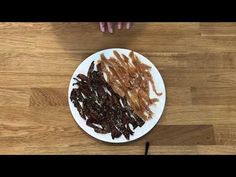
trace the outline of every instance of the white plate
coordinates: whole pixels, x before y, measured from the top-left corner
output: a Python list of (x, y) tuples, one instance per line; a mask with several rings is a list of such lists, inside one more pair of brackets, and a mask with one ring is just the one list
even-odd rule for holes
[[(136, 52), (134, 52), (142, 62), (152, 67), (150, 72), (151, 72), (157, 91), (163, 93), (162, 96), (158, 97), (159, 101), (154, 106), (153, 104), (150, 108), (154, 113), (153, 117), (149, 120), (145, 122), (145, 123), (142, 127), (138, 127), (134, 130), (134, 134), (130, 136), (130, 140), (127, 140), (122, 134), (122, 136), (118, 138), (112, 139), (111, 134), (112, 133), (106, 134), (101, 134), (97, 133), (90, 127), (86, 125), (86, 121), (82, 118), (77, 110), (74, 106), (70, 99), (70, 95), (72, 90), (74, 87), (72, 84), (76, 81), (72, 78), (74, 78), (80, 73), (87, 75), (87, 72), (90, 65), (92, 61), (96, 61), (100, 59), (100, 54), (103, 52), (107, 59), (108, 58), (113, 55), (113, 50), (115, 50), (120, 53), (124, 54), (128, 56), (131, 50), (118, 48), (110, 48), (112, 49), (108, 49), (100, 51), (90, 56), (83, 61), (77, 68), (71, 78), (70, 85), (69, 83), (68, 96), (69, 106), (72, 114), (75, 120), (80, 127), (86, 132), (93, 137), (100, 140), (105, 142), (116, 143), (120, 143), (129, 142), (137, 139), (143, 136), (147, 133), (156, 125), (160, 118), (163, 112), (165, 104), (166, 98), (166, 92), (164, 83), (162, 78), (159, 72), (155, 66), (146, 58), (140, 54)], [(150, 94), (151, 94), (151, 98), (153, 98), (157, 97), (151, 89)]]

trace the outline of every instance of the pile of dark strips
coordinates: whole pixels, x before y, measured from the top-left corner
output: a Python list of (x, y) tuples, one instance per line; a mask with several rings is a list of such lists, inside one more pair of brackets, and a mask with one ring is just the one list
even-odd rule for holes
[(111, 86), (107, 83), (101, 70), (101, 66), (99, 63), (97, 66), (97, 72), (94, 68), (95, 66), (93, 61), (90, 66), (88, 71), (87, 76), (80, 74), (75, 78), (73, 78), (77, 81), (73, 84), (78, 86), (72, 90), (70, 98), (74, 105), (77, 109), (83, 119), (85, 119), (87, 125), (93, 128), (95, 132), (103, 134), (111, 133), (112, 139), (119, 138), (122, 134), (128, 140), (130, 139), (130, 135), (133, 135), (133, 130), (138, 127), (142, 127), (145, 123), (139, 116), (134, 113), (133, 109), (129, 106), (125, 97), (121, 97), (112, 90)]

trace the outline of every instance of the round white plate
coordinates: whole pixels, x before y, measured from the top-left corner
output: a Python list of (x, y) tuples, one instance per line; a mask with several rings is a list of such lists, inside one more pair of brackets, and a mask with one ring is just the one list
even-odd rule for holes
[[(166, 92), (164, 83), (162, 78), (159, 72), (155, 66), (146, 58), (140, 54), (136, 52), (134, 52), (142, 62), (152, 67), (150, 71), (152, 75), (157, 91), (163, 93), (162, 95), (158, 97), (159, 101), (155, 104), (150, 107), (150, 108), (154, 113), (153, 117), (147, 121), (145, 123), (142, 127), (138, 127), (134, 130), (134, 134), (130, 136), (130, 140), (127, 140), (122, 134), (122, 136), (118, 138), (112, 139), (111, 134), (112, 133), (105, 134), (101, 134), (97, 133), (90, 127), (86, 125), (86, 121), (82, 118), (76, 108), (73, 104), (70, 99), (70, 96), (72, 89), (77, 86), (73, 86), (74, 81), (75, 82), (74, 78), (80, 73), (87, 75), (87, 72), (90, 65), (92, 61), (96, 61), (100, 59), (100, 53), (104, 53), (105, 57), (108, 58), (113, 55), (113, 50), (115, 50), (120, 53), (125, 54), (127, 57), (131, 50), (118, 48), (110, 48), (112, 49), (108, 49), (100, 51), (90, 56), (83, 61), (77, 68), (71, 78), (70, 85), (69, 83), (68, 96), (69, 106), (72, 114), (75, 120), (80, 127), (86, 132), (93, 137), (100, 140), (105, 142), (116, 143), (120, 143), (129, 142), (137, 139), (143, 136), (147, 133), (156, 125), (160, 118), (163, 112), (165, 104), (166, 98)], [(157, 97), (152, 90), (151, 88), (150, 91), (151, 98), (155, 98)]]

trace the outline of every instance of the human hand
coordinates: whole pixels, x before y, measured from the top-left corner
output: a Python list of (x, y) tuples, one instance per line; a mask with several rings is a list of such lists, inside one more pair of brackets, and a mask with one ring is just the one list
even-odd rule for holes
[(104, 32), (108, 31), (109, 33), (113, 33), (115, 28), (120, 29), (122, 29), (122, 27), (126, 27), (124, 28), (129, 29), (131, 28), (131, 22), (99, 22), (100, 29), (103, 33)]

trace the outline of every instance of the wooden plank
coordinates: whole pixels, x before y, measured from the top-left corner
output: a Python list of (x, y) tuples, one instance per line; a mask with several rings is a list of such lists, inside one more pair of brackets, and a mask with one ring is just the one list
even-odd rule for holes
[(211, 87), (202, 87), (200, 88), (196, 87), (192, 87), (191, 90), (192, 100), (192, 104), (195, 105), (236, 105), (236, 87), (227, 87), (223, 88)]
[(235, 71), (230, 69), (229, 70), (225, 69), (194, 69), (188, 68), (190, 69), (161, 69), (159, 70), (162, 76), (167, 87), (221, 87), (225, 88), (226, 86), (229, 87), (236, 87), (236, 82)]
[(154, 146), (150, 146), (150, 155), (156, 155), (160, 154), (165, 155), (203, 155), (207, 154), (210, 155), (227, 155), (227, 154), (231, 155), (235, 154), (236, 148), (236, 146), (232, 146), (216, 145), (199, 145), (195, 146)]
[(200, 31), (202, 36), (223, 36), (221, 37), (228, 36), (236, 36), (236, 23), (228, 23), (223, 22), (219, 23), (200, 23)]
[[(0, 54), (1, 59), (0, 68), (0, 73), (29, 73), (52, 74), (63, 74), (70, 75), (79, 64), (87, 57), (93, 53), (91, 52), (77, 52), (73, 53), (63, 52), (59, 53), (55, 52), (29, 52), (25, 53), (21, 52), (7, 52), (1, 51)], [(152, 52), (154, 53), (144, 52), (146, 53), (141, 53), (149, 59), (156, 65), (158, 69), (166, 70), (179, 69), (187, 70), (188, 69), (202, 70), (205, 72), (209, 70), (217, 69), (216, 71), (232, 70), (236, 68), (236, 53), (170, 53)]]
[(30, 93), (29, 89), (22, 89), (14, 88), (10, 89), (6, 88), (0, 88), (0, 106), (21, 106), (25, 107), (29, 106), (30, 94)]
[[(81, 131), (73, 129), (72, 127), (63, 128), (63, 127), (38, 126), (32, 127), (21, 127), (1, 126), (0, 128), (3, 133), (0, 139), (1, 144), (0, 153), (4, 152), (4, 147), (15, 147), (9, 149), (6, 153), (19, 153), (24, 147), (24, 153), (54, 154), (55, 152), (68, 154), (68, 153), (91, 154), (143, 154), (144, 152), (145, 143), (141, 141), (120, 146), (104, 143), (94, 139), (86, 134), (83, 134)], [(177, 145), (181, 147), (183, 145), (208, 144), (214, 142), (211, 140), (202, 140), (197, 136), (202, 136), (203, 139), (207, 137), (206, 133), (212, 128), (210, 126), (200, 127), (200, 130), (203, 134), (196, 133), (199, 126), (195, 126), (196, 130), (194, 134), (191, 130), (189, 133), (191, 133), (192, 137), (195, 141), (185, 135), (181, 133), (181, 135), (185, 137), (179, 137), (175, 136), (178, 140), (175, 140), (174, 139), (172, 131), (172, 136), (166, 136), (166, 138), (170, 138), (168, 141), (158, 140), (159, 142), (150, 141), (150, 153), (152, 153), (152, 147), (159, 145), (160, 149), (162, 149), (161, 145), (166, 146), (166, 144)], [(135, 151), (130, 152), (129, 148)], [(170, 142), (174, 140), (175, 141), (175, 143)], [(191, 146), (193, 150), (195, 146)], [(180, 140), (182, 143), (178, 142)], [(187, 130), (186, 128), (183, 129)], [(206, 129), (210, 128), (209, 130)], [(205, 129), (204, 131), (201, 130)]]
[[(15, 26), (12, 31), (9, 29), (1, 32), (0, 37), (0, 47), (7, 51), (12, 51), (13, 47), (17, 51), (43, 51), (52, 52), (75, 51), (81, 51), (86, 50), (95, 51), (114, 46), (125, 48), (129, 48), (140, 52), (144, 51), (175, 52), (202, 51), (236, 52), (235, 45), (236, 40), (235, 36), (227, 36), (224, 38), (217, 38), (217, 36), (207, 36), (207, 38), (200, 36), (199, 24), (197, 23), (190, 24), (168, 23), (163, 24), (159, 23), (148, 24), (142, 23), (137, 23), (130, 31), (124, 30), (121, 31), (115, 35), (105, 34), (101, 33), (98, 29), (98, 23), (66, 23), (62, 25), (61, 23), (48, 23), (43, 26), (42, 24), (37, 24), (34, 28), (32, 24), (27, 27), (27, 25), (23, 24), (21, 29), (17, 30)], [(31, 25), (32, 29), (30, 33), (24, 32), (28, 30)], [(48, 30), (39, 30), (44, 28)], [(12, 37), (14, 33), (14, 38)], [(86, 42), (79, 42), (84, 41)]]
[[(23, 146), (15, 148), (16, 147), (0, 147), (1, 154), (65, 154), (69, 154), (96, 155), (144, 155), (145, 147), (135, 146), (111, 146), (107, 145), (96, 147), (98, 146), (78, 146), (67, 146), (51, 147)], [(150, 146), (148, 155), (206, 155), (204, 154), (213, 155), (234, 155), (236, 150), (236, 146), (218, 145), (198, 145), (194, 146)]]
[(111, 146), (107, 145), (101, 146), (78, 146), (74, 145), (76, 146), (57, 146), (51, 147), (43, 146), (45, 147), (29, 146), (23, 146), (15, 148), (16, 147), (9, 147), (7, 151), (5, 146), (4, 148), (0, 147), (0, 153), (3, 154), (22, 154), (29, 155), (34, 154), (39, 155), (44, 154), (49, 155), (54, 154), (59, 155), (57, 154), (74, 155), (76, 154), (81, 155), (128, 155), (126, 154), (133, 155), (138, 155), (136, 154), (144, 155), (145, 149), (144, 147), (136, 146), (138, 147), (132, 146), (133, 147), (125, 146)]
[[(63, 25), (59, 23), (33, 24), (28, 26), (23, 23), (22, 27), (18, 29), (18, 26), (13, 24), (7, 24), (8, 28), (0, 33), (0, 47), (8, 51), (14, 47), (15, 51), (42, 51), (55, 52), (87, 50), (89, 49), (95, 52), (95, 51), (114, 46), (125, 48), (130, 48), (139, 51), (157, 51), (155, 50), (164, 51), (186, 51), (186, 47), (185, 38), (190, 34), (200, 36), (198, 23), (185, 24), (183, 23), (162, 23), (155, 23), (148, 25), (144, 23), (136, 23), (134, 27), (130, 31), (124, 30), (121, 31), (115, 35), (105, 34), (99, 32), (98, 23), (63, 23)], [(156, 38), (158, 40), (152, 40)], [(14, 33), (14, 38), (12, 37)], [(84, 41), (86, 42), (79, 42)]]
[(57, 88), (64, 88), (68, 87), (71, 77), (71, 75), (57, 75), (51, 74), (53, 75), (43, 74), (32, 74), (28, 73), (24, 74), (23, 73), (19, 74), (13, 73), (6, 73), (0, 75), (0, 84), (1, 88), (26, 88), (24, 89), (33, 88), (50, 88), (48, 87)]
[(0, 139), (1, 145), (1, 146), (10, 147), (20, 147), (24, 146), (26, 147), (30, 146), (45, 147), (50, 147), (71, 146), (76, 145), (83, 146), (87, 146), (99, 145), (99, 142), (96, 141), (91, 137), (87, 134), (83, 132), (80, 128), (57, 126), (19, 126), (1, 125), (0, 127), (2, 134)]
[(166, 88), (167, 96), (166, 104), (167, 106), (178, 105), (190, 105), (192, 102), (190, 90), (190, 88), (186, 87), (178, 88), (180, 87), (168, 87)]
[(158, 69), (184, 69), (184, 70), (188, 69), (192, 70), (209, 71), (213, 69), (217, 69), (217, 71), (220, 71), (220, 69), (232, 69), (236, 68), (236, 53), (207, 52), (198, 52), (176, 53), (168, 53), (154, 52), (152, 53), (149, 52), (145, 53), (141, 53), (149, 59), (156, 65)]
[(38, 107), (29, 107), (27, 108), (19, 106), (15, 107), (16, 106), (1, 106), (0, 109), (0, 125), (23, 126), (60, 126), (62, 127), (73, 126), (77, 129), (77, 125), (72, 117), (71, 113), (68, 106), (60, 106)]
[(55, 74), (61, 75), (65, 74), (66, 75), (72, 75), (73, 72), (80, 63), (90, 55), (92, 54), (90, 53), (77, 53), (74, 55), (69, 54), (65, 52), (63, 53), (40, 52), (25, 52), (27, 53), (21, 52), (7, 52), (1, 51), (0, 54), (1, 59), (0, 66), (0, 73), (12, 73), (10, 74), (19, 73), (25, 74), (28, 73), (35, 74), (39, 74), (46, 75), (44, 74), (53, 75), (51, 74), (57, 75)]
[(236, 109), (235, 105), (217, 105), (213, 106), (209, 105), (191, 105), (185, 106), (187, 105), (180, 106), (176, 105), (174, 106), (166, 106), (165, 109), (164, 113), (160, 120), (159, 124), (164, 125), (202, 125), (223, 124), (236, 124)]
[(148, 142), (153, 146), (166, 146), (173, 145), (173, 146), (177, 145), (181, 146), (184, 145), (188, 146), (189, 145), (214, 145), (215, 143), (213, 127), (212, 125), (159, 125), (155, 127), (154, 128), (154, 129), (143, 138), (139, 140), (136, 142), (131, 142), (130, 145), (136, 145), (140, 144), (141, 145), (146, 143), (144, 142)]
[(61, 88), (55, 88), (57, 89), (51, 88), (32, 88), (31, 91), (30, 101), (30, 105), (28, 106), (36, 106), (34, 107), (43, 106), (68, 106), (67, 93), (67, 89)]
[(188, 44), (186, 48), (188, 51), (197, 52), (235, 52), (236, 50), (236, 36), (223, 36), (225, 37), (218, 36), (199, 36), (201, 37), (195, 36), (187, 38), (184, 39), (185, 43)]
[(216, 124), (215, 126), (214, 124), (215, 136), (216, 144), (221, 145), (236, 145), (236, 125), (234, 124)]
[(211, 145), (209, 146), (199, 146), (198, 149), (198, 154), (202, 155), (206, 154), (213, 155), (222, 155), (220, 154), (224, 155), (223, 154), (235, 155), (236, 150), (236, 146), (229, 146), (215, 145), (217, 146), (213, 145), (211, 147)]
[[(128, 147), (130, 146), (104, 146), (99, 148), (95, 146), (83, 147), (74, 146), (70, 147), (65, 146), (57, 147), (40, 147), (30, 146), (26, 147), (22, 146), (17, 148), (13, 147), (4, 148), (0, 147), (1, 154), (37, 154), (66, 154), (71, 155), (76, 154), (89, 155), (87, 154), (94, 155), (128, 155), (126, 154), (133, 155), (144, 155), (144, 147), (137, 146)], [(234, 155), (236, 150), (236, 146), (213, 145), (204, 145), (200, 146), (150, 146), (149, 155), (203, 155), (207, 154), (212, 155)]]
[[(79, 147), (88, 146), (96, 146), (100, 147), (107, 146), (111, 146), (115, 147), (116, 145), (106, 143), (96, 140), (87, 134), (79, 128), (70, 127), (50, 126), (21, 126), (1, 125), (0, 129), (2, 133), (0, 139), (1, 147), (19, 147), (19, 148), (23, 146), (28, 147), (36, 147), (40, 148), (45, 147), (71, 147), (75, 146)], [(214, 140), (214, 136), (212, 133), (212, 126), (197, 125), (193, 126), (157, 126), (158, 131), (155, 131), (155, 134), (150, 134), (146, 136), (146, 140), (143, 139), (123, 145), (124, 146), (141, 147), (145, 146), (145, 142), (149, 141), (152, 146), (155, 145), (208, 145), (215, 144)]]

